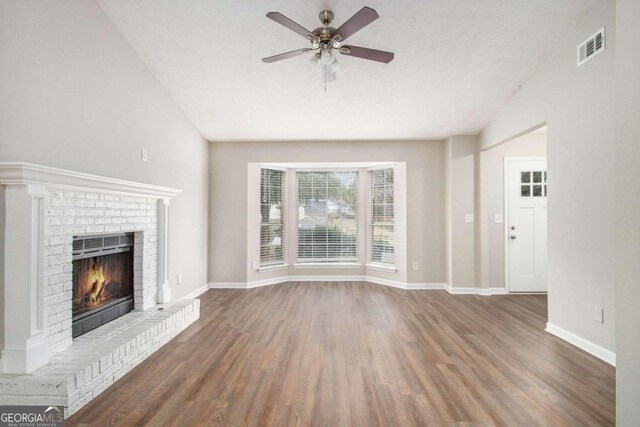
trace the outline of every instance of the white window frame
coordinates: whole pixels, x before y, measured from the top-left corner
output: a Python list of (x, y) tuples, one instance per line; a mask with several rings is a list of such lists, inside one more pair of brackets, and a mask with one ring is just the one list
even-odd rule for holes
[[(361, 266), (360, 262), (362, 250), (361, 232), (362, 226), (361, 216), (362, 206), (361, 202), (362, 198), (362, 185), (361, 176), (363, 172), (362, 168), (352, 167), (348, 167), (306, 168), (301, 167), (293, 169), (291, 175), (294, 182), (295, 195), (291, 201), (295, 208), (295, 216), (293, 221), (295, 224), (295, 231), (294, 240), (292, 240), (292, 255), (295, 262), (294, 267), (298, 268), (333, 267), (333, 268)], [(298, 224), (298, 196), (298, 172), (307, 173), (328, 173), (333, 172), (340, 173), (349, 172), (356, 173), (357, 193), (356, 210), (357, 227), (356, 238), (356, 253), (354, 261), (345, 259), (334, 261), (328, 259), (324, 261), (309, 261), (298, 258), (298, 248), (299, 238), (298, 233), (299, 229)]]
[[(283, 172), (283, 179), (281, 191), (283, 208), (281, 209), (282, 227), (281, 246), (282, 244), (282, 259), (278, 261), (263, 264), (261, 253), (262, 247), (261, 237), (262, 227), (264, 223), (262, 222), (261, 213), (259, 213), (260, 220), (258, 238), (259, 239), (258, 246), (259, 253), (258, 266), (259, 264), (258, 271), (264, 271), (280, 269), (287, 267), (288, 229), (288, 217), (289, 199), (287, 187), (289, 177), (288, 171), (284, 168), (275, 167), (266, 165), (261, 165), (259, 170), (260, 174), (258, 193), (260, 195), (262, 184), (262, 170), (273, 170)], [(261, 200), (258, 201), (258, 209), (260, 209)]]
[[(393, 272), (397, 271), (397, 260), (396, 251), (397, 253), (396, 243), (397, 223), (396, 219), (398, 198), (396, 194), (397, 189), (396, 180), (397, 171), (393, 164), (386, 164), (367, 168), (367, 201), (366, 234), (366, 266), (368, 269)], [(372, 251), (373, 247), (373, 202), (373, 196), (371, 178), (370, 172), (380, 170), (385, 170), (390, 168), (393, 173), (394, 198), (393, 200), (394, 218), (392, 223), (394, 235), (394, 252), (393, 263), (385, 263), (372, 260), (373, 255)]]

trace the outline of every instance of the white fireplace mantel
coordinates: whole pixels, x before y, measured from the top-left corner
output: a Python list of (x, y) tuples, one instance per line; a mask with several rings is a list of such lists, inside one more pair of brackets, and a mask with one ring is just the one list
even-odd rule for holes
[(35, 164), (23, 162), (0, 162), (0, 185), (21, 185), (38, 184), (53, 188), (79, 190), (99, 191), (106, 193), (170, 199), (180, 194), (182, 190), (129, 181), (68, 170), (61, 169)]
[(0, 203), (4, 208), (4, 231), (0, 250), (1, 262), (4, 267), (1, 279), (4, 289), (3, 326), (2, 372), (14, 374), (29, 373), (47, 363), (51, 354), (47, 341), (46, 324), (44, 320), (45, 274), (48, 265), (45, 261), (45, 221), (47, 214), (45, 207), (45, 198), (47, 191), (74, 192), (86, 192), (116, 196), (138, 197), (157, 201), (157, 288), (156, 301), (160, 303), (170, 302), (171, 296), (168, 277), (168, 249), (170, 200), (181, 192), (181, 190), (105, 177), (22, 162), (0, 162)]

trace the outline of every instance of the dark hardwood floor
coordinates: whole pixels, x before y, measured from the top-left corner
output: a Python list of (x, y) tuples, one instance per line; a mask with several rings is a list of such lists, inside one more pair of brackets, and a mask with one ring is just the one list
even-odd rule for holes
[(180, 426), (221, 425), (434, 426), (455, 424), (525, 426), (542, 425), (594, 426), (614, 424), (614, 368), (544, 331), (546, 319), (546, 297), (534, 295), (482, 297), (449, 294), (444, 291), (409, 291), (358, 282), (318, 282), (314, 283), (291, 283), (248, 290), (211, 290), (201, 296), (201, 319), (69, 419), (66, 425), (137, 425)]

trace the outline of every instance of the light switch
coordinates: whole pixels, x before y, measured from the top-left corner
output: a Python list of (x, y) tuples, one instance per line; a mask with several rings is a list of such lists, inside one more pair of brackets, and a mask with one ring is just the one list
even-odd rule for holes
[(599, 323), (604, 323), (604, 311), (603, 307), (597, 306), (595, 306), (594, 309), (594, 320)]
[(252, 269), (254, 270), (258, 270), (259, 268), (259, 262), (257, 261), (252, 261)]
[(474, 215), (472, 214), (465, 214), (465, 223), (473, 223), (474, 221)]
[(502, 214), (495, 214), (495, 218), (494, 220), (496, 224), (500, 224), (504, 223), (504, 219)]

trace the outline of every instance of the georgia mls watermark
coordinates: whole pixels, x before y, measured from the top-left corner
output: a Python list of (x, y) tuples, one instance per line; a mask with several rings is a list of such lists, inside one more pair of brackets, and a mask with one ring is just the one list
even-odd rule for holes
[(64, 408), (61, 406), (0, 406), (0, 427), (60, 427), (64, 425)]

